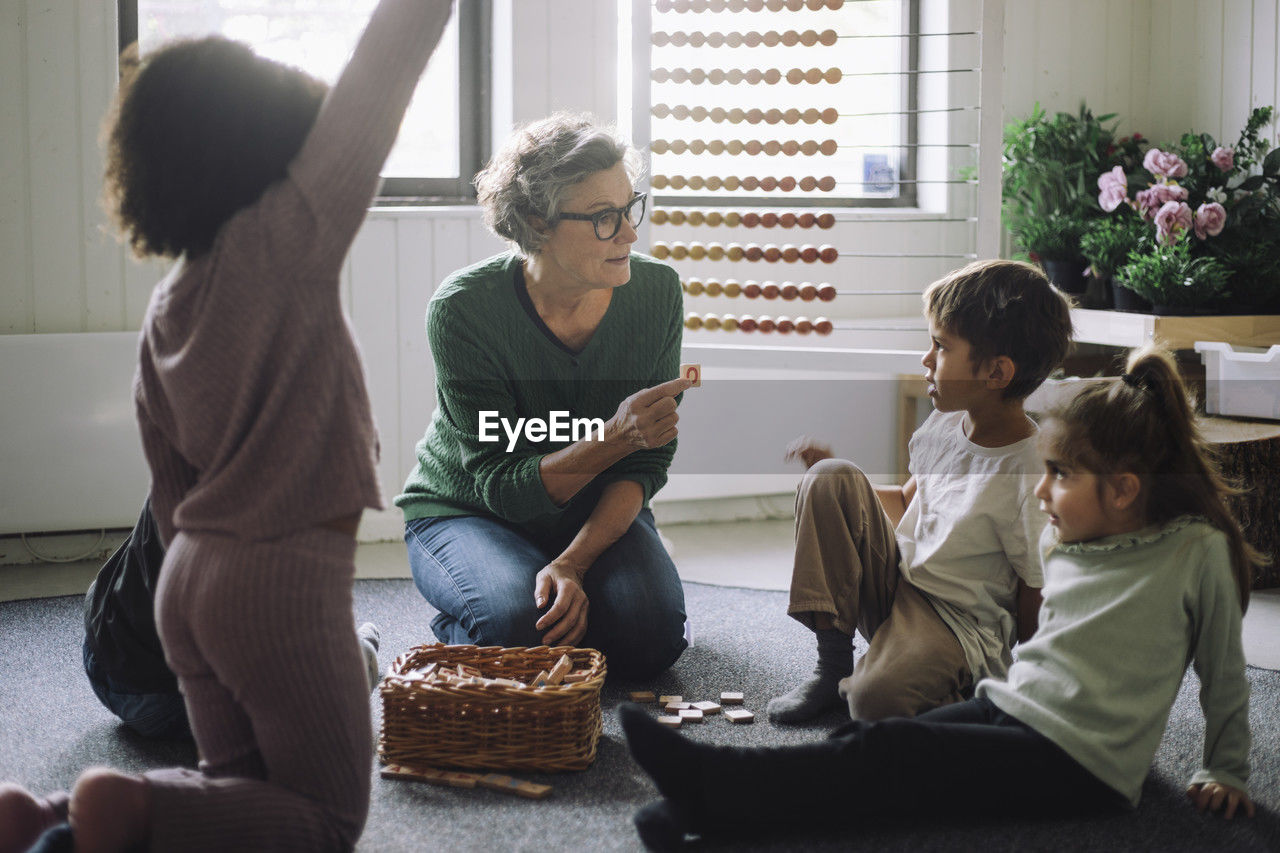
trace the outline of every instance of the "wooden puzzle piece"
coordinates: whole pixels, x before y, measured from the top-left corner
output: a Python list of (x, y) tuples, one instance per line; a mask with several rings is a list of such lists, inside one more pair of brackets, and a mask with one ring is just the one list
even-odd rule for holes
[(380, 775), (384, 778), (401, 779), (425, 782), (432, 784), (466, 788), (475, 788), (480, 778), (480, 774), (440, 770), (435, 768), (411, 768), (395, 764), (391, 764), (383, 767)]
[(680, 728), (682, 721), (681, 717), (673, 715), (663, 715), (658, 717), (657, 718), (657, 722), (662, 725), (672, 728)]
[(540, 672), (529, 681), (529, 686), (536, 688), (546, 686), (549, 673), (545, 670)]
[(656, 700), (655, 694), (651, 691), (633, 691), (628, 694), (629, 700), (636, 703), (647, 704), (654, 703)]
[(702, 723), (704, 720), (703, 712), (697, 709), (689, 708), (690, 709), (680, 710), (678, 714), (682, 722), (697, 723)]
[(684, 699), (679, 695), (663, 695), (659, 697), (659, 704), (665, 705), (674, 702), (680, 702)]
[(754, 716), (753, 712), (743, 709), (724, 709), (724, 717), (732, 723), (747, 724), (754, 722)]
[(535, 783), (505, 775), (492, 773), (479, 777), (478, 784), (482, 787), (489, 789), (533, 799), (543, 799), (551, 793), (552, 786)]
[(675, 702), (668, 702), (663, 709), (668, 712), (678, 712), (686, 710), (692, 707), (691, 703), (680, 701)]
[(721, 707), (718, 703), (711, 701), (694, 702), (691, 707), (700, 711), (705, 715), (712, 715), (720, 713)]
[(680, 377), (692, 380), (692, 387), (701, 387), (701, 368), (700, 364), (692, 363), (680, 364)]
[(548, 674), (546, 685), (551, 686), (560, 684), (566, 675), (572, 670), (573, 666), (572, 660), (567, 655), (563, 655), (555, 664)]
[(720, 705), (741, 705), (744, 701), (744, 694), (741, 692), (721, 692), (720, 697)]

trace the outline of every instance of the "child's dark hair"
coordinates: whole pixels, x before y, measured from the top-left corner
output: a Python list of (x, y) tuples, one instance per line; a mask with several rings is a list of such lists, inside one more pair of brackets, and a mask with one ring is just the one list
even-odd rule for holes
[(931, 284), (924, 293), (926, 316), (938, 326), (962, 338), (969, 344), (971, 362), (976, 365), (987, 359), (1005, 355), (1015, 363), (1014, 377), (1003, 392), (1002, 399), (1025, 399), (1061, 364), (1069, 348), (1072, 331), (1069, 304), (1051, 285), (1039, 269), (1026, 263), (1004, 260), (976, 261)]
[(1053, 452), (1067, 463), (1100, 475), (1134, 472), (1141, 480), (1140, 508), (1147, 523), (1161, 524), (1183, 515), (1201, 515), (1227, 536), (1242, 610), (1247, 607), (1253, 568), (1266, 562), (1264, 556), (1245, 541), (1242, 531), (1225, 500), (1237, 492), (1220, 474), (1212, 452), (1195, 425), (1193, 408), (1172, 356), (1163, 350), (1150, 346), (1132, 352), (1121, 380), (1092, 383), (1071, 398), (1051, 408), (1046, 418), (1056, 426)]
[[(104, 194), (107, 210), (138, 256), (195, 256), (209, 250), (220, 227), (238, 210), (256, 201), (270, 184), (282, 178), (312, 127), (328, 87), (300, 70), (260, 57), (243, 44), (214, 36), (173, 43), (144, 58), (126, 73), (104, 130), (107, 148)], [(122, 56), (122, 70), (130, 60)]]

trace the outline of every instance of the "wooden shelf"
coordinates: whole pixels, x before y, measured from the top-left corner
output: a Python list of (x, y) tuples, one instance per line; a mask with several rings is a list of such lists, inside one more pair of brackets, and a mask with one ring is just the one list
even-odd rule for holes
[(1135, 347), (1156, 339), (1170, 349), (1191, 349), (1196, 341), (1222, 341), (1237, 346), (1264, 347), (1280, 343), (1280, 315), (1204, 316), (1163, 316), (1091, 309), (1072, 309), (1072, 317), (1076, 342)]

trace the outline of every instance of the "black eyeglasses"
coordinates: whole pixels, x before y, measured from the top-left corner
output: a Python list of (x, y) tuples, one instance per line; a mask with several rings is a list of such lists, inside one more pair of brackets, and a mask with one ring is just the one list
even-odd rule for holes
[(633, 228), (638, 228), (644, 217), (647, 194), (638, 192), (625, 207), (603, 209), (591, 214), (571, 213), (559, 213), (559, 219), (591, 222), (597, 238), (601, 240), (612, 240), (619, 231), (624, 217)]

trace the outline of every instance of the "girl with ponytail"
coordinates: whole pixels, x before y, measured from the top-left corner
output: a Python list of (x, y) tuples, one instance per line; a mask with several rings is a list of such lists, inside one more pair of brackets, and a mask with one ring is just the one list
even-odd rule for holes
[(687, 832), (710, 834), (774, 827), (850, 823), (872, 816), (947, 813), (968, 816), (1081, 815), (1136, 804), (1186, 669), (1195, 666), (1206, 725), (1202, 767), (1190, 778), (1186, 793), (1197, 809), (1255, 815), (1247, 789), (1249, 769), (1248, 687), (1241, 643), (1241, 623), (1253, 568), (1263, 558), (1246, 543), (1224, 500), (1230, 493), (1195, 425), (1191, 403), (1170, 355), (1150, 347), (1131, 354), (1122, 378), (1092, 384), (1048, 413), (1039, 432), (1046, 470), (1034, 492), (1051, 521), (1041, 538), (1046, 580), (1038, 632), (1020, 648), (1006, 680), (980, 681), (973, 699), (912, 717), (848, 724), (820, 743), (773, 749), (738, 749), (693, 743), (661, 727), (637, 706), (624, 706), (620, 713), (632, 755), (654, 779), (664, 799), (641, 810), (635, 819), (642, 838), (649, 846), (676, 846)]

